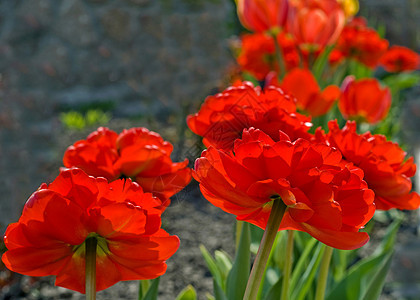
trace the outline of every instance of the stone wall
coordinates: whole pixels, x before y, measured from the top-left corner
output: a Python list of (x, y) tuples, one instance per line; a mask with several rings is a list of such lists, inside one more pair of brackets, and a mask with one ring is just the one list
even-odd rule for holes
[(62, 155), (56, 146), (61, 140), (59, 112), (65, 109), (77, 109), (84, 105), (103, 104), (111, 105), (113, 118), (140, 118), (146, 115), (164, 119), (182, 105), (194, 102), (200, 102), (219, 82), (229, 57), (225, 39), (229, 34), (226, 21), (233, 12), (232, 2), (223, 0), (0, 0), (0, 179), (0, 233), (4, 225), (17, 219), (23, 203), (42, 182), (51, 181), (57, 174)]

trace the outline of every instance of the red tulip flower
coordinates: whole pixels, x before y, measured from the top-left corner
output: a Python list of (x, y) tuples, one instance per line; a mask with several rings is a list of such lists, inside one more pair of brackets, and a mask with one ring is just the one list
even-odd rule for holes
[(344, 159), (352, 163), (362, 169), (364, 173), (364, 179), (367, 183), (369, 188), (373, 190), (375, 194), (375, 202), (377, 209), (384, 210), (388, 210), (393, 208), (410, 210), (417, 209), (420, 205), (420, 196), (415, 192), (411, 192), (412, 184), (410, 177), (413, 177), (416, 171), (416, 166), (413, 161), (413, 158), (406, 159), (406, 153), (395, 143), (386, 140), (386, 137), (381, 135), (373, 135), (368, 132), (361, 135), (357, 134), (356, 129), (356, 123), (348, 121), (345, 127), (340, 130), (336, 121), (329, 121), (329, 132), (326, 136), (320, 129), (317, 130), (316, 135), (318, 141), (323, 141), (329, 145), (340, 150)]
[(286, 92), (296, 97), (297, 103), (297, 107), (302, 110), (306, 111), (313, 117), (321, 116), (327, 113), (335, 102), (340, 96), (340, 89), (334, 85), (327, 86), (322, 92), (313, 74), (308, 69), (294, 69), (286, 74), (280, 86)]
[(342, 90), (341, 96), (339, 102), (339, 108), (345, 119), (354, 119), (364, 121), (373, 124), (382, 120), (387, 116), (391, 103), (391, 93), (388, 87), (382, 88), (378, 80), (371, 78), (356, 80), (352, 76), (348, 76), (344, 81), (341, 88)]
[(237, 0), (237, 10), (239, 18), (244, 27), (254, 32), (260, 32), (272, 29), (278, 27), (282, 27), (285, 25), (287, 16), (288, 8), (288, 0)]
[(279, 139), (278, 132), (281, 130), (288, 134), (292, 140), (302, 137), (309, 139), (311, 135), (307, 131), (311, 128), (310, 118), (302, 115), (296, 112), (296, 105), (293, 98), (283, 93), (281, 89), (273, 87), (269, 87), (263, 90), (258, 87), (254, 87), (251, 83), (245, 82), (240, 85), (231, 87), (216, 95), (207, 97), (199, 112), (194, 115), (188, 116), (187, 123), (190, 129), (195, 133), (203, 137), (203, 143), (208, 147), (211, 145), (218, 149), (222, 149), (228, 151), (232, 150), (234, 141), (238, 138), (240, 138), (244, 128), (254, 127), (262, 130), (269, 135), (275, 140)]
[(168, 198), (178, 192), (186, 186), (191, 179), (191, 170), (187, 168), (188, 160), (177, 163), (172, 162), (170, 157), (173, 147), (170, 143), (163, 140), (157, 133), (150, 131), (145, 128), (134, 128), (123, 131), (120, 135), (106, 128), (102, 127), (90, 134), (86, 140), (80, 140), (66, 150), (63, 160), (65, 167), (76, 167), (80, 168), (90, 175), (97, 177), (104, 177), (110, 181), (125, 177), (129, 177), (141, 185), (144, 191), (151, 192), (156, 196), (161, 198), (164, 206), (170, 205)]
[(102, 290), (122, 280), (152, 279), (164, 274), (166, 270), (166, 260), (175, 253), (179, 246), (179, 239), (175, 236), (171, 236), (161, 228), (160, 210), (156, 209), (161, 203), (149, 193), (144, 193), (138, 184), (132, 183), (130, 179), (116, 181), (109, 183), (103, 178), (92, 178), (79, 169), (66, 169), (49, 185), (43, 184), (26, 202), (22, 215), (17, 223), (10, 224), (5, 233), (5, 244), (8, 250), (2, 257), (4, 264), (12, 271), (31, 276), (41, 276), (56, 275), (56, 284), (85, 294), (85, 244), (87, 239), (92, 238), (97, 240), (96, 255), (96, 291)]
[(301, 139), (291, 142), (287, 135), (281, 131), (279, 141), (275, 142), (262, 131), (251, 128), (243, 131), (242, 140), (236, 140), (233, 152), (224, 152), (211, 147), (202, 153), (202, 157), (196, 160), (194, 177), (200, 182), (200, 188), (207, 201), (229, 213), (236, 215), (238, 220), (246, 221), (265, 229), (273, 203), (273, 201), (282, 201), (287, 208), (280, 225), (280, 230), (288, 229), (304, 231), (329, 246), (341, 249), (354, 249), (362, 246), (370, 239), (366, 233), (358, 231), (373, 215), (375, 209), (373, 203), (374, 195), (361, 178), (362, 174), (358, 168), (342, 166), (341, 154), (336, 150), (324, 144), (313, 144), (306, 140)]
[(380, 64), (389, 72), (394, 72), (413, 71), (418, 69), (420, 65), (420, 55), (408, 48), (400, 46), (391, 46), (388, 50), (380, 59)]
[(320, 50), (321, 49), (328, 45), (334, 44), (343, 29), (345, 22), (345, 15), (343, 10), (339, 3), (335, 0), (292, 0), (290, 4), (287, 27), (287, 31), (292, 34), (300, 46), (304, 49), (308, 49), (312, 51)]
[(376, 68), (382, 55), (387, 51), (389, 43), (386, 39), (382, 39), (374, 29), (366, 27), (364, 19), (358, 18), (354, 18), (352, 22), (345, 26), (338, 39), (335, 47), (330, 56), (330, 63), (337, 63), (346, 58), (354, 59), (360, 62), (370, 68)]
[[(246, 34), (241, 36), (241, 48), (240, 53), (237, 59), (238, 64), (241, 66), (242, 70), (248, 72), (258, 80), (263, 81), (269, 72), (274, 71), (279, 72), (280, 70), (276, 55), (276, 46), (273, 37), (270, 36), (263, 33), (255, 33), (253, 34)], [(277, 41), (281, 49), (283, 57), (283, 62), (287, 70), (298, 67), (300, 58), (295, 46), (295, 41), (289, 36), (282, 32), (277, 35)]]

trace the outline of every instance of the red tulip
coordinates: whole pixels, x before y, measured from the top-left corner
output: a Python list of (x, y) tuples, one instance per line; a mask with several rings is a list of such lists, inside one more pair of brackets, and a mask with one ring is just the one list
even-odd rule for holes
[[(241, 40), (242, 44), (240, 53), (237, 59), (238, 63), (244, 71), (251, 73), (257, 80), (264, 80), (264, 79), (270, 71), (274, 71), (279, 72), (280, 70), (276, 55), (275, 44), (272, 37), (263, 33), (255, 33), (253, 34), (246, 34), (241, 36)], [(277, 41), (282, 51), (283, 58), (283, 62), (287, 70), (297, 67), (299, 64), (299, 55), (296, 49), (294, 40), (289, 36), (281, 32), (277, 36)]]
[(293, 35), (297, 42), (303, 49), (311, 49), (314, 51), (321, 49), (328, 45), (334, 44), (343, 29), (345, 22), (345, 15), (343, 10), (336, 0), (295, 0), (290, 3), (289, 15), (288, 17), (287, 30)]
[(381, 88), (380, 83), (375, 79), (371, 78), (356, 80), (351, 75), (344, 80), (342, 87), (342, 93), (339, 102), (339, 108), (345, 119), (358, 119), (373, 124), (382, 120), (386, 117), (391, 105), (391, 93), (388, 87)]
[(388, 50), (380, 59), (380, 64), (389, 72), (413, 71), (418, 69), (420, 65), (420, 55), (408, 48), (400, 46), (391, 46)]
[(207, 147), (211, 145), (218, 149), (222, 149), (228, 151), (232, 149), (234, 141), (241, 136), (243, 129), (252, 126), (262, 130), (269, 135), (275, 140), (279, 138), (278, 134), (279, 130), (286, 132), (293, 141), (300, 137), (310, 138), (310, 134), (307, 131), (311, 128), (310, 118), (304, 116), (296, 112), (296, 105), (293, 98), (283, 93), (281, 89), (273, 87), (269, 87), (263, 90), (258, 87), (254, 87), (250, 82), (245, 82), (241, 85), (228, 88), (223, 92), (216, 95), (207, 97), (199, 112), (194, 115), (188, 116), (187, 123), (190, 129), (195, 133), (203, 137), (203, 142)]
[(406, 153), (395, 143), (386, 140), (385, 136), (367, 133), (360, 135), (356, 133), (356, 123), (348, 121), (345, 127), (340, 130), (336, 121), (329, 121), (329, 132), (326, 136), (320, 129), (317, 130), (316, 135), (318, 141), (323, 141), (329, 145), (340, 150), (344, 159), (352, 163), (362, 169), (365, 175), (364, 179), (367, 183), (369, 188), (373, 190), (375, 194), (375, 202), (377, 209), (384, 210), (388, 210), (393, 208), (410, 210), (417, 209), (420, 205), (420, 197), (416, 192), (411, 192), (412, 184), (410, 177), (413, 177), (416, 171), (416, 166), (413, 162), (413, 158), (406, 159)]
[(168, 198), (178, 192), (186, 186), (191, 179), (191, 170), (187, 168), (188, 160), (178, 163), (173, 163), (170, 157), (173, 147), (169, 142), (164, 141), (157, 133), (149, 131), (145, 128), (133, 128), (128, 130), (124, 130), (120, 135), (106, 128), (101, 127), (96, 131), (89, 135), (87, 139), (79, 141), (67, 149), (64, 155), (63, 162), (66, 167), (77, 167), (82, 169), (90, 175), (97, 177), (104, 177), (110, 181), (125, 177), (129, 177), (139, 183), (146, 192), (151, 192), (156, 196), (161, 198), (164, 206), (170, 205)]
[(284, 91), (296, 97), (297, 101), (297, 107), (309, 113), (313, 117), (321, 116), (327, 113), (335, 102), (340, 96), (340, 89), (334, 85), (327, 86), (322, 92), (313, 74), (308, 69), (294, 69), (286, 74), (280, 86), (284, 89)]
[(365, 19), (359, 18), (354, 18), (352, 22), (345, 26), (338, 39), (335, 47), (330, 56), (330, 63), (336, 63), (345, 58), (351, 58), (360, 62), (370, 68), (374, 68), (378, 66), (380, 58), (386, 51), (389, 44), (386, 39), (382, 39), (374, 29), (366, 27)]
[(239, 18), (244, 27), (245, 27), (251, 31), (258, 32), (269, 30), (273, 28), (279, 27), (283, 27), (285, 25), (287, 16), (288, 8), (288, 0), (237, 0), (237, 10)]
[(200, 182), (200, 189), (207, 200), (229, 213), (236, 215), (238, 220), (246, 221), (265, 229), (274, 199), (281, 198), (287, 209), (280, 225), (280, 230), (288, 229), (304, 231), (329, 246), (341, 249), (354, 249), (362, 246), (370, 239), (366, 233), (357, 231), (373, 216), (374, 210), (373, 200), (374, 196), (360, 177), (362, 173), (357, 168), (342, 166), (341, 154), (336, 150), (323, 144), (313, 144), (306, 140), (301, 139), (291, 142), (287, 135), (281, 131), (279, 141), (275, 142), (262, 131), (251, 128), (243, 131), (242, 140), (236, 140), (233, 151), (228, 153), (211, 147), (202, 153), (202, 157), (196, 160), (194, 177)]
[(17, 223), (10, 224), (5, 233), (5, 244), (8, 250), (2, 257), (4, 264), (12, 271), (31, 276), (41, 276), (56, 275), (56, 285), (84, 293), (85, 291), (85, 242), (88, 237), (97, 239), (96, 260), (96, 286), (98, 291), (105, 289), (119, 281), (126, 280), (152, 279), (164, 274), (166, 270), (166, 260), (175, 253), (179, 246), (179, 239), (175, 236), (171, 236), (161, 228), (160, 212), (157, 208), (161, 203), (149, 193), (143, 193), (139, 185), (128, 180), (119, 180), (109, 183), (103, 178), (92, 178), (79, 169), (66, 169), (49, 185), (43, 184), (26, 202), (22, 215)]

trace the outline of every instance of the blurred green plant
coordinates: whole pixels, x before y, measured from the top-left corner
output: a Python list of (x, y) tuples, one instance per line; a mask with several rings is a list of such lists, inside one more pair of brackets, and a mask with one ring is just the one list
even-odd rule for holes
[(63, 125), (66, 129), (75, 130), (81, 130), (85, 128), (90, 126), (99, 124), (104, 125), (108, 123), (111, 118), (111, 114), (98, 109), (92, 109), (83, 114), (77, 111), (73, 111), (65, 112), (60, 114), (60, 120)]

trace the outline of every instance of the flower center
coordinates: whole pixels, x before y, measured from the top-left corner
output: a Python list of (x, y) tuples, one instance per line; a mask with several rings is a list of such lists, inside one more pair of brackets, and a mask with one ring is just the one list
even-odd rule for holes
[(108, 244), (106, 238), (102, 237), (96, 233), (92, 232), (87, 236), (85, 240), (82, 244), (73, 246), (72, 250), (76, 256), (80, 256), (83, 257), (85, 256), (86, 246), (86, 240), (90, 238), (96, 238), (97, 242), (96, 255), (99, 256), (106, 256), (111, 253), (108, 247)]

